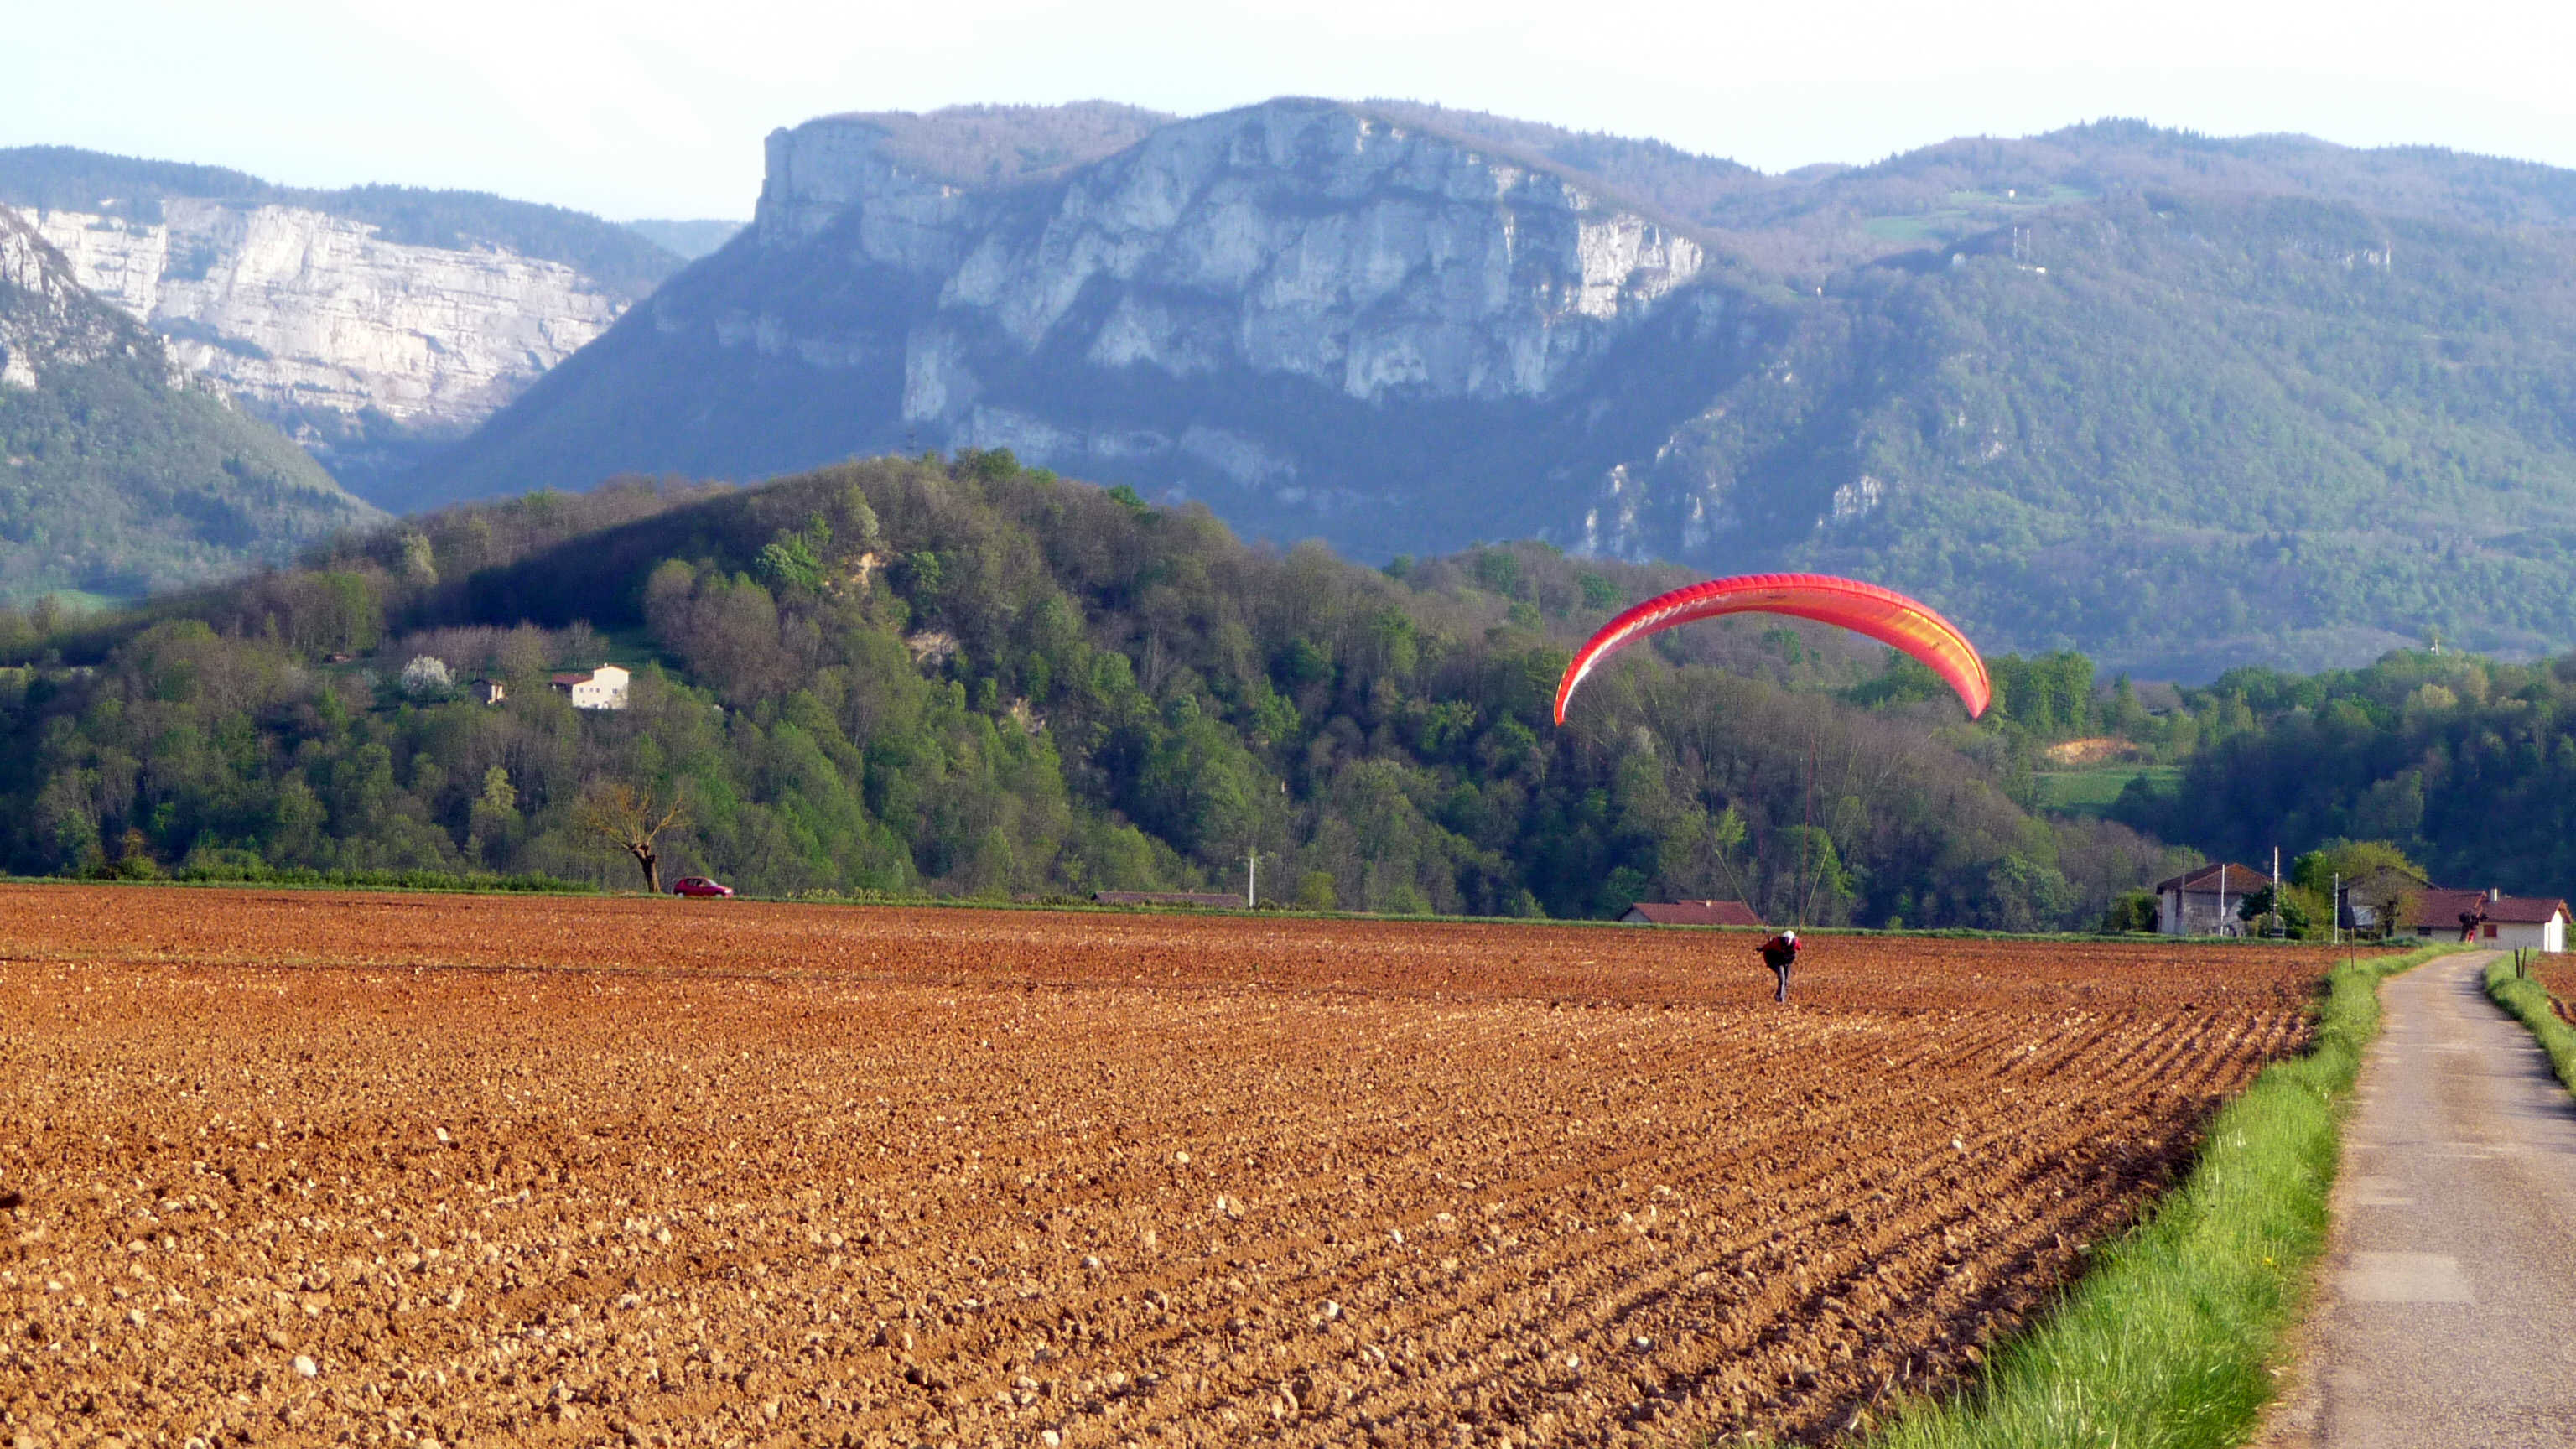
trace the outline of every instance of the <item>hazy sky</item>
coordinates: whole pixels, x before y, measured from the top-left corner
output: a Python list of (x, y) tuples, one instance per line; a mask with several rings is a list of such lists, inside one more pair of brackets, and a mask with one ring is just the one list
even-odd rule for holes
[(1569, 0), (1358, 0), (1334, 6), (1177, 0), (909, 0), (902, 3), (424, 0), (128, 0), (114, 6), (12, 6), (0, 103), (0, 145), (54, 143), (229, 166), (310, 186), (377, 181), (490, 190), (613, 216), (746, 217), (758, 192), (764, 133), (830, 111), (1105, 98), (1188, 114), (1289, 94), (1404, 97), (1664, 140), (1774, 171), (1817, 161), (1866, 161), (1958, 134), (2026, 134), (2106, 115), (2210, 132), (2300, 131), (2351, 144), (2426, 143), (2576, 166), (2576, 3), (2180, 0), (2107, 6), (2074, 0), (1805, 0), (1801, 3), (1610, 5)]

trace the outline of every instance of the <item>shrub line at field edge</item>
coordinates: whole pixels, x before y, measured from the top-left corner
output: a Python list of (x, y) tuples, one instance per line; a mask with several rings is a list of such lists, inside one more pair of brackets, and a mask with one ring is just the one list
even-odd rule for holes
[(2132, 1442), (2172, 1449), (2219, 1449), (2242, 1442), (2275, 1392), (2273, 1365), (2311, 1290), (2311, 1271), (2326, 1246), (2343, 1127), (2365, 1050), (2380, 1030), (2379, 983), (2390, 976), (2466, 947), (2445, 943), (2393, 956), (2353, 960), (2332, 969), (2310, 1052), (2270, 1067), (2212, 1120), (2189, 1176), (2148, 1217), (2100, 1253), (2095, 1268), (2035, 1327), (1997, 1347), (1983, 1384), (1949, 1403), (1913, 1403), (1865, 1442), (1873, 1449), (1994, 1449)]

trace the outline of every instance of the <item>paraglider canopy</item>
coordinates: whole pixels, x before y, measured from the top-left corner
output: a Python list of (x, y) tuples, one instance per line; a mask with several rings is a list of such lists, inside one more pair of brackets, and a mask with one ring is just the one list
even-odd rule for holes
[(1981, 716), (1991, 699), (1991, 682), (1982, 659), (1960, 631), (1934, 610), (1895, 591), (1861, 581), (1816, 574), (1759, 574), (1706, 581), (1663, 594), (1630, 608), (1601, 629), (1577, 651), (1562, 676), (1555, 698), (1555, 720), (1562, 725), (1572, 693), (1597, 664), (1635, 641), (1680, 624), (1731, 613), (1760, 612), (1801, 617), (1848, 629), (1892, 646), (1932, 669), (1961, 699), (1972, 719)]

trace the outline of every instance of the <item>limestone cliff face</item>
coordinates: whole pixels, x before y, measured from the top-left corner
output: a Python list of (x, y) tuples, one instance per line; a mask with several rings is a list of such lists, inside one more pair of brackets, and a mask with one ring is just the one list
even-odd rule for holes
[(140, 353), (140, 340), (84, 292), (64, 258), (33, 229), (0, 208), (0, 295), (7, 303), (0, 306), (0, 387), (37, 388), (44, 370), (59, 366), (84, 366), (111, 357)]
[(352, 414), (370, 408), (411, 427), (454, 430), (473, 425), (610, 325), (624, 305), (569, 266), (494, 249), (464, 251), (387, 242), (366, 224), (299, 207), (172, 198), (154, 223), (78, 211), (30, 209), (32, 226), (67, 257), (79, 284), (162, 332), (176, 361), (273, 417), (314, 409)]
[(171, 360), (158, 336), (81, 287), (68, 260), (14, 214), (0, 207), (0, 443), (0, 603), (67, 587), (123, 596), (226, 577), (257, 563), (280, 563), (317, 538), (382, 517), (342, 489), (289, 440)]
[[(1699, 245), (1646, 218), (1602, 203), (1570, 182), (1339, 106), (1280, 103), (1167, 126), (1042, 195), (972, 192), (909, 172), (860, 127), (825, 122), (776, 135), (757, 226), (764, 246), (811, 245), (831, 233), (872, 263), (935, 283), (935, 307), (905, 330), (904, 419), (969, 443), (997, 437), (1056, 452), (1044, 415), (988, 399), (975, 354), (995, 344), (1018, 358), (1068, 354), (1097, 369), (1150, 369), (1176, 378), (1240, 372), (1310, 381), (1354, 400), (1546, 398), (1579, 377), (1617, 335), (1703, 266)], [(852, 339), (806, 329), (785, 309), (752, 320), (716, 319), (737, 342), (827, 356)]]
[(531, 479), (642, 468), (745, 476), (883, 448), (1009, 447), (1031, 463), (1211, 502), (1241, 527), (1295, 537), (1320, 532), (1359, 550), (1441, 547), (1463, 530), (1573, 533), (1574, 512), (1524, 486), (1498, 497), (1497, 477), (1524, 479), (1534, 465), (1589, 482), (1665, 434), (1733, 363), (1742, 298), (1706, 281), (1702, 245), (1665, 221), (1603, 196), (1562, 171), (1355, 105), (1287, 100), (1181, 122), (1130, 111), (976, 113), (961, 134), (941, 133), (938, 117), (833, 117), (770, 136), (767, 181), (750, 234), (669, 283), (598, 344), (547, 378), (402, 502), (412, 505), (526, 486)]

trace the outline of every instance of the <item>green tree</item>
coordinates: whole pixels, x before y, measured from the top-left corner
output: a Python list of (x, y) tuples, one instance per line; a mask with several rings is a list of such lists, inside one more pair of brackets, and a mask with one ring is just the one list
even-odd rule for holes
[(819, 589), (823, 585), (832, 532), (829, 520), (817, 513), (801, 531), (780, 530), (758, 555), (757, 565), (760, 578), (773, 589)]
[(2159, 910), (2158, 898), (2150, 891), (2140, 889), (2121, 892), (2106, 911), (2099, 929), (2105, 934), (2118, 934), (2154, 931), (2157, 927)]
[(1337, 897), (1334, 880), (1330, 872), (1321, 870), (1308, 870), (1301, 875), (1294, 902), (1299, 909), (1317, 911), (1331, 911), (1337, 908)]

